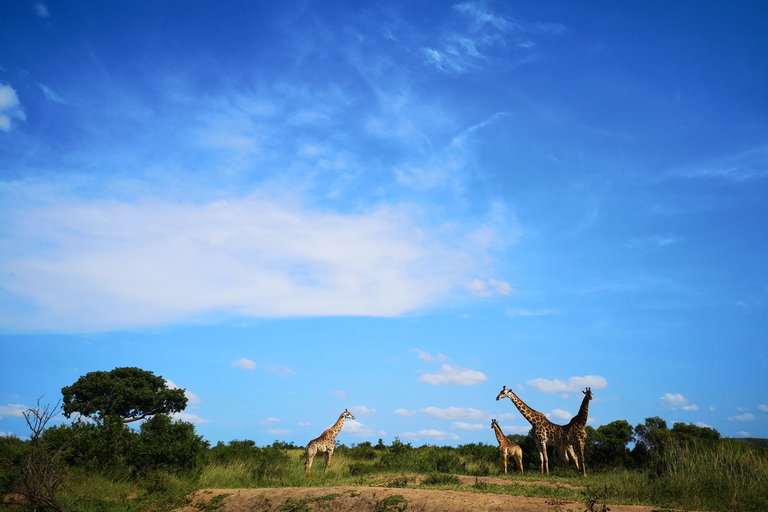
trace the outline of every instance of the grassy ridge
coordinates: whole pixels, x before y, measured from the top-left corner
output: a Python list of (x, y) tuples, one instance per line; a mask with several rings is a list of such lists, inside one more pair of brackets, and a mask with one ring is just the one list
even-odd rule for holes
[[(429, 475), (420, 485), (426, 487), (554, 498), (585, 502), (586, 508), (602, 503), (638, 504), (669, 508), (721, 511), (768, 511), (768, 498), (765, 491), (768, 480), (768, 449), (726, 439), (716, 443), (693, 443), (670, 447), (645, 470), (616, 469), (590, 473), (586, 479), (575, 472), (554, 470), (549, 478), (534, 472), (503, 474), (499, 460), (491, 450), (464, 450), (448, 447), (393, 445), (381, 450), (346, 448), (334, 453), (332, 470), (323, 475), (322, 462), (314, 467), (311, 476), (305, 476), (302, 449), (264, 449), (255, 458), (241, 452), (237, 457), (209, 460), (192, 471), (181, 473), (158, 473), (138, 477), (127, 472), (106, 474), (74, 468), (67, 481), (70, 490), (63, 492), (62, 501), (70, 510), (105, 511), (171, 510), (184, 502), (185, 496), (195, 489), (226, 488), (356, 486), (383, 485), (398, 487), (419, 485), (411, 474)], [(490, 476), (502, 478), (505, 483), (487, 483), (477, 479), (471, 484), (462, 484), (452, 475)], [(542, 480), (556, 485), (535, 485)]]

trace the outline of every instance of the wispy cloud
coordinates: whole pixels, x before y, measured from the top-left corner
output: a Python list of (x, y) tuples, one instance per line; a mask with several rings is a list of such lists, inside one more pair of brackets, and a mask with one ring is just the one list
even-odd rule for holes
[(700, 179), (707, 178), (713, 178), (739, 182), (754, 179), (763, 179), (768, 177), (768, 143), (763, 143), (744, 150), (738, 151), (705, 161), (690, 165), (676, 170), (673, 174), (677, 176)]
[(410, 417), (415, 415), (419, 412), (415, 411), (408, 410), (401, 408), (394, 410), (394, 414), (404, 417)]
[(23, 413), (31, 408), (18, 404), (9, 404), (4, 406), (0, 406), (0, 419), (5, 416), (10, 417), (23, 417)]
[(244, 358), (242, 358), (234, 362), (233, 362), (231, 366), (241, 368), (248, 370), (254, 370), (257, 366), (255, 362)]
[(483, 430), (488, 427), (482, 424), (471, 423), (461, 422), (453, 422), (452, 424), (453, 428), (460, 430), (469, 431), (478, 431)]
[(399, 436), (405, 439), (419, 440), (424, 439), (432, 439), (441, 440), (456, 441), (461, 438), (457, 435), (450, 432), (433, 429), (424, 429), (417, 432), (404, 432)]
[(583, 377), (571, 377), (566, 381), (562, 381), (558, 379), (550, 380), (540, 378), (528, 381), (527, 384), (545, 393), (552, 393), (573, 392), (583, 390), (587, 387), (593, 388), (595, 390), (603, 389), (607, 387), (607, 381), (604, 377), (588, 375)]
[(336, 390), (332, 392), (332, 395), (340, 399), (345, 400), (347, 399), (347, 395), (344, 391), (338, 390)]
[(27, 118), (22, 108), (16, 92), (10, 85), (0, 84), (0, 131), (9, 132), (12, 128), (12, 119), (17, 119), (23, 121)]
[(472, 386), (489, 380), (482, 372), (466, 368), (444, 364), (439, 371), (432, 373), (427, 373), (420, 376), (418, 381), (422, 383), (437, 386), (442, 385), (465, 386)]
[(373, 408), (369, 408), (365, 406), (351, 406), (347, 409), (356, 417), (360, 416), (361, 417), (369, 416), (378, 414), (377, 410)]
[(696, 405), (689, 402), (691, 401), (680, 394), (675, 394), (667, 393), (662, 397), (660, 399), (661, 405), (672, 410), (695, 411), (700, 408)]
[(742, 414), (730, 417), (728, 417), (729, 422), (730, 421), (740, 421), (738, 422), (747, 421), (752, 421), (756, 419), (756, 417), (751, 413), (747, 412)]
[(44, 3), (40, 2), (35, 2), (33, 5), (37, 16), (41, 17), (46, 18), (50, 17), (50, 13), (48, 8)]
[[(447, 298), (466, 281), (466, 273), (484, 263), (481, 255), (489, 249), (486, 237), (479, 241), (474, 230), (464, 233), (424, 230), (408, 208), (382, 207), (363, 214), (333, 214), (259, 196), (197, 205), (152, 201), (135, 204), (93, 201), (75, 202), (44, 194), (43, 204), (18, 203), (16, 192), (33, 193), (14, 184), (0, 185), (0, 196), (9, 199), (5, 213), (6, 227), (0, 239), (0, 287), (27, 299), (32, 306), (20, 313), (0, 315), (0, 323), (6, 327), (73, 330), (100, 330), (132, 325), (154, 325), (219, 313), (267, 317), (345, 315), (398, 316)], [(501, 281), (488, 281), (495, 293), (508, 293), (508, 285)]]
[(490, 417), (488, 413), (478, 410), (470, 408), (461, 408), (457, 407), (439, 408), (433, 406), (421, 409), (420, 411), (435, 419), (450, 420), (459, 420), (463, 419), (478, 420), (484, 420)]
[(480, 297), (490, 297), (496, 295), (509, 295), (514, 291), (509, 283), (490, 278), (487, 282), (479, 279), (474, 279), (465, 284), (465, 288), (470, 291), (474, 295)]
[(418, 358), (428, 362), (434, 362), (436, 359), (440, 361), (446, 361), (450, 360), (448, 357), (442, 354), (438, 354), (437, 356), (433, 356), (428, 352), (423, 351), (414, 348), (410, 352), (416, 352)]

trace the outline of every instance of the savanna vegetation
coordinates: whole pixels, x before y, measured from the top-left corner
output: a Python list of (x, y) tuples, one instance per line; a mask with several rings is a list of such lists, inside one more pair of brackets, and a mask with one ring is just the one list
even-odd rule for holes
[[(768, 511), (768, 448), (740, 440), (722, 439), (714, 429), (676, 422), (670, 429), (662, 418), (653, 417), (634, 427), (622, 419), (594, 429), (588, 426), (587, 475), (586, 479), (572, 468), (559, 470), (553, 453), (550, 457), (551, 477), (540, 476), (537, 452), (531, 434), (509, 436), (524, 452), (525, 475), (513, 471), (504, 476), (495, 439), (489, 427), (489, 444), (473, 443), (456, 446), (415, 445), (396, 439), (390, 444), (365, 442), (348, 446), (341, 443), (334, 453), (332, 469), (325, 475), (319, 467), (305, 477), (303, 447), (277, 441), (268, 446), (258, 446), (251, 440), (236, 440), (212, 446), (195, 432), (195, 426), (161, 413), (151, 414), (136, 428), (128, 425), (125, 418), (145, 415), (146, 411), (122, 408), (135, 416), (90, 411), (95, 419), (48, 426), (59, 408), (39, 407), (26, 412), (30, 438), (0, 437), (0, 496), (5, 497), (0, 509), (15, 510), (105, 511), (172, 510), (183, 505), (195, 489), (332, 486), (368, 486), (449, 488), (475, 492), (515, 494), (584, 502), (586, 510), (604, 510), (598, 503), (640, 504), (663, 508), (723, 511)], [(478, 478), (471, 484), (462, 484), (459, 475), (501, 477), (492, 484)], [(537, 485), (544, 480), (562, 485)]]

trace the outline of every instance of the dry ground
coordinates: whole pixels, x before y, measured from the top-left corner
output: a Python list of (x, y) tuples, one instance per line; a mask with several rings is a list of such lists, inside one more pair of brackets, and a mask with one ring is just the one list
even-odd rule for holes
[[(341, 486), (337, 487), (311, 487), (236, 489), (209, 489), (196, 491), (193, 495), (191, 504), (175, 512), (198, 512), (202, 510), (215, 510), (219, 512), (244, 512), (261, 511), (269, 512), (296, 511), (353, 512), (362, 511), (393, 512), (397, 511), (418, 512), (502, 511), (507, 512), (584, 512), (586, 507), (583, 501), (568, 501), (549, 498), (540, 498), (473, 492), (417, 488), (369, 487)], [(652, 512), (660, 507), (618, 505), (607, 504), (611, 512)], [(488, 483), (509, 484), (508, 480), (481, 477), (477, 479)], [(475, 477), (460, 477), (463, 484), (471, 485), (475, 483)], [(528, 482), (533, 485), (552, 485), (545, 482)], [(403, 509), (403, 501), (398, 502), (398, 496), (408, 501)], [(594, 509), (602, 512), (602, 503)]]

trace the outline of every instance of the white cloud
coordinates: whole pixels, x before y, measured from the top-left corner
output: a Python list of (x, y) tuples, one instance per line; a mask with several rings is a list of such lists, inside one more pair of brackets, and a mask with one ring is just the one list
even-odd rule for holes
[(410, 352), (416, 352), (418, 358), (428, 362), (434, 362), (435, 360), (444, 361), (448, 361), (451, 359), (446, 356), (442, 354), (438, 354), (437, 356), (433, 356), (428, 352), (413, 348)]
[(9, 132), (12, 127), (12, 118), (23, 120), (27, 119), (21, 107), (15, 90), (9, 85), (0, 84), (0, 131)]
[(573, 392), (583, 390), (588, 387), (592, 388), (596, 390), (607, 388), (607, 381), (604, 377), (588, 375), (583, 377), (570, 377), (566, 382), (556, 379), (551, 381), (546, 379), (540, 378), (528, 381), (527, 384), (545, 393), (552, 393)]
[(182, 411), (182, 412), (175, 413), (171, 416), (176, 420), (178, 420), (190, 423), (197, 424), (203, 424), (210, 423), (210, 420), (206, 420), (194, 414)]
[(9, 417), (23, 417), (24, 412), (30, 409), (30, 407), (18, 404), (9, 404), (5, 406), (0, 406), (0, 417), (8, 416)]
[(465, 284), (465, 288), (471, 292), (474, 296), (481, 297), (490, 297), (494, 295), (508, 295), (514, 291), (509, 283), (503, 281), (499, 281), (495, 279), (490, 279), (486, 282), (479, 279), (473, 279)]
[(347, 399), (347, 395), (344, 391), (338, 390), (336, 390), (332, 392), (332, 395), (335, 396), (340, 399), (345, 400)]
[(418, 381), (422, 383), (436, 386), (441, 385), (468, 386), (475, 385), (489, 380), (482, 372), (457, 366), (452, 366), (444, 363), (438, 372), (424, 374), (419, 377)]
[(351, 406), (347, 409), (356, 417), (360, 416), (362, 417), (374, 415), (378, 414), (378, 410), (364, 406)]
[[(203, 401), (196, 395), (185, 389), (184, 393), (187, 400), (187, 405), (199, 405)], [(166, 384), (169, 389), (180, 389), (176, 384), (169, 380), (166, 380)]]
[(460, 440), (459, 436), (453, 433), (431, 429), (425, 429), (417, 432), (404, 432), (399, 436), (403, 438), (418, 440), (428, 438), (442, 440)]
[(387, 434), (382, 430), (376, 430), (374, 427), (368, 426), (355, 420), (349, 419), (345, 421), (344, 428), (345, 433), (353, 436), (365, 438), (375, 436), (383, 436)]
[(554, 419), (557, 420), (561, 420), (567, 422), (573, 417), (569, 412), (561, 409), (555, 409), (547, 416), (550, 420)]
[(534, 310), (519, 310), (508, 310), (507, 313), (510, 317), (514, 317), (521, 316), (525, 317), (534, 316), (541, 316), (557, 314), (560, 312), (556, 309)]
[(662, 397), (660, 399), (661, 405), (672, 410), (695, 411), (699, 409), (698, 405), (692, 404), (691, 405), (689, 400), (685, 398), (680, 394), (675, 394), (667, 393)]
[(461, 430), (470, 431), (476, 431), (483, 430), (487, 427), (482, 424), (472, 424), (464, 422), (453, 422), (452, 426), (457, 429)]
[(35, 13), (36, 11), (37, 16), (41, 17), (48, 18), (50, 15), (49, 11), (46, 5), (41, 2), (36, 2), (34, 5)]
[(284, 378), (295, 374), (294, 370), (285, 365), (271, 365), (265, 368), (267, 372), (278, 376), (279, 377)]
[(459, 408), (454, 406), (446, 408), (429, 407), (420, 409), (420, 411), (436, 419), (451, 420), (471, 419), (472, 420), (484, 420), (490, 417), (489, 414), (482, 411), (470, 408)]
[(749, 433), (745, 431), (741, 431), (737, 432), (737, 435), (743, 437), (751, 437), (750, 433)]
[[(0, 183), (0, 201), (4, 204), (8, 221), (0, 237), (0, 287), (33, 305), (22, 313), (0, 315), (0, 325), (17, 329), (100, 330), (139, 325), (155, 325), (220, 314), (266, 317), (307, 316), (397, 316), (447, 299), (467, 280), (467, 274), (489, 262), (485, 252), (492, 247), (469, 241), (480, 228), (494, 236), (495, 230), (453, 224), (447, 229), (424, 229), (420, 211), (407, 206), (383, 207), (359, 214), (337, 214), (302, 207), (294, 198), (254, 196), (205, 204), (173, 203), (151, 200), (128, 203), (112, 201), (71, 201), (41, 185)], [(506, 284), (500, 281), (490, 287), (497, 293), (509, 291)], [(0, 87), (7, 97), (13, 89)], [(503, 222), (494, 216), (488, 223)]]
[(762, 404), (758, 406), (758, 410), (762, 412), (768, 412), (768, 405)]
[(273, 417), (269, 417), (261, 421), (260, 423), (266, 425), (270, 425), (277, 422), (279, 422), (282, 420)]
[(746, 413), (742, 414), (731, 417), (728, 418), (729, 421), (752, 421), (756, 419), (754, 415), (751, 413)]
[(696, 425), (703, 428), (713, 428), (712, 426), (703, 422), (699, 421), (695, 423), (697, 424)]
[(415, 411), (410, 411), (405, 409), (399, 408), (394, 411), (394, 413), (400, 416), (405, 417), (410, 417), (419, 414)]
[(505, 434), (526, 434), (530, 431), (531, 427), (530, 425), (524, 426), (520, 426), (511, 425), (507, 426), (503, 426), (502, 429)]
[(234, 362), (233, 362), (231, 366), (236, 367), (242, 368), (248, 370), (254, 370), (256, 367), (256, 362), (243, 358), (242, 358)]
[(291, 433), (291, 431), (286, 429), (269, 429), (265, 432), (271, 435), (275, 435), (279, 436), (283, 435), (287, 435)]

